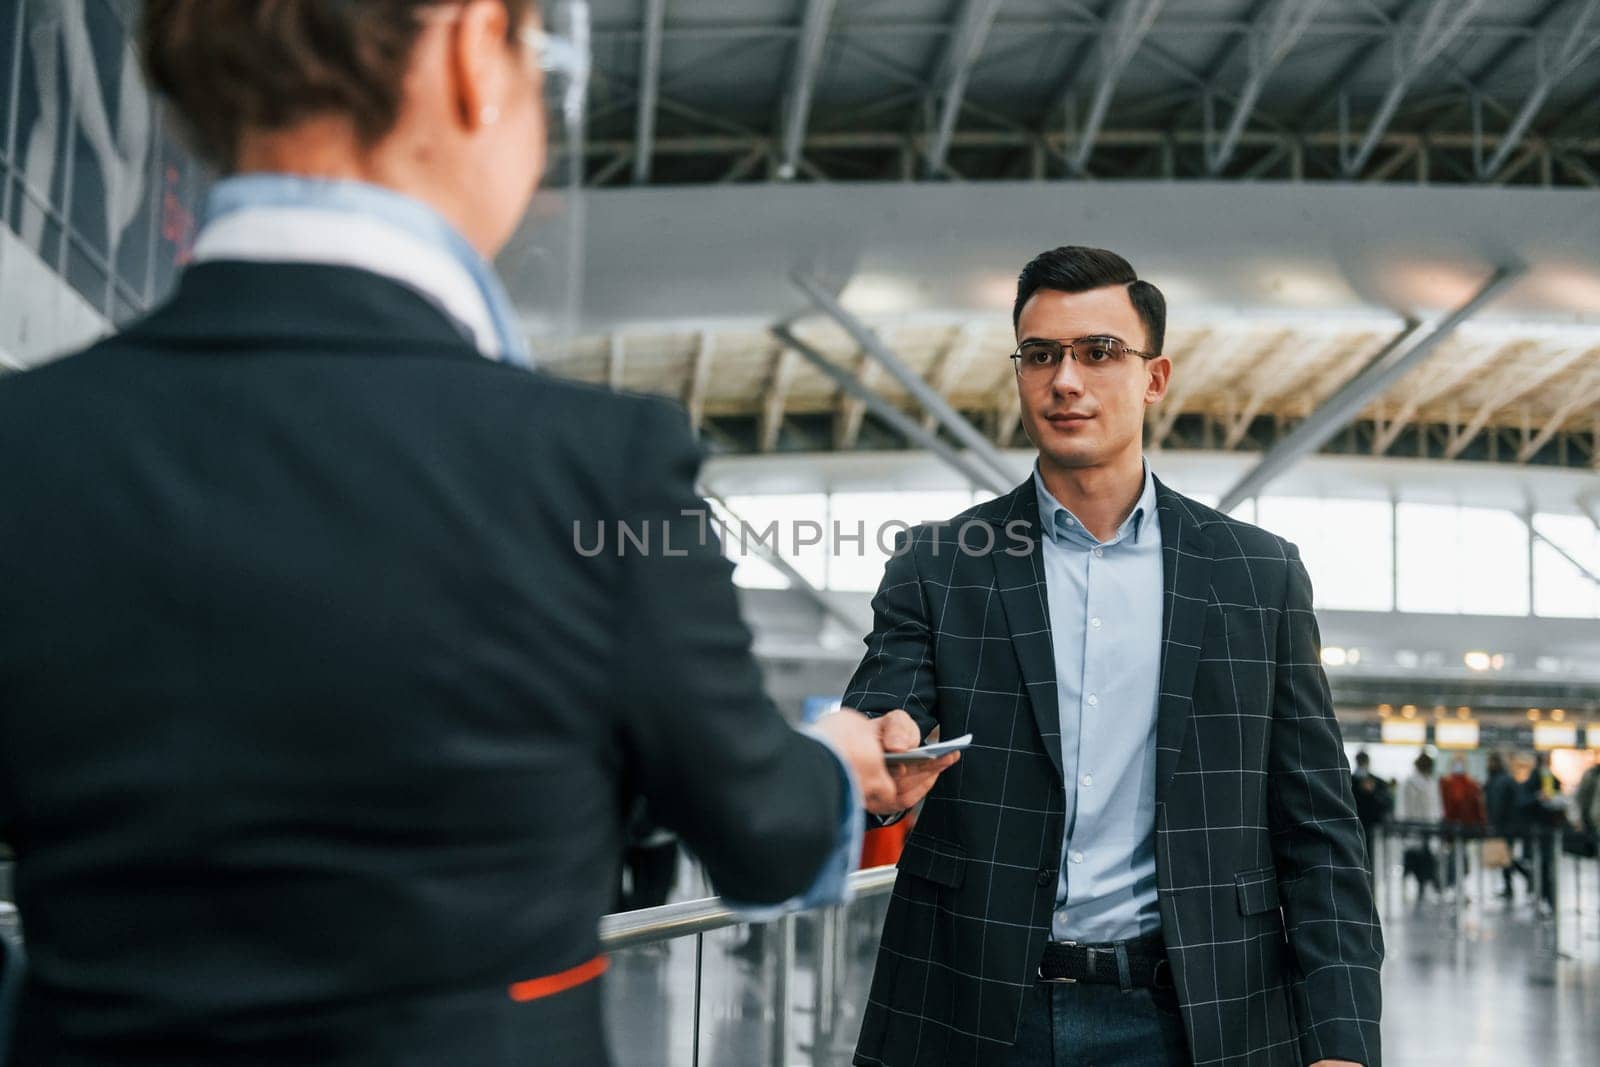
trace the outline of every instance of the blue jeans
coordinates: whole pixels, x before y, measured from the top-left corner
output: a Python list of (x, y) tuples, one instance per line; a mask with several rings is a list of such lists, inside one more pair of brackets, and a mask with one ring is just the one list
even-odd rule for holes
[(1007, 1067), (1189, 1067), (1191, 1060), (1175, 993), (1171, 990), (1123, 989), (1113, 985), (1039, 982), (1025, 994), (1017, 1040), (1006, 1063)]

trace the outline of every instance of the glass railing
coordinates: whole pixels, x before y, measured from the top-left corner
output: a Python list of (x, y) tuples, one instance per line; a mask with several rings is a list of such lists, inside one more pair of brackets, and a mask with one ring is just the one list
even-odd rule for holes
[(692, 900), (605, 917), (600, 936), (611, 963), (606, 985), (608, 1035), (614, 1061), (638, 1067), (694, 1065), (847, 1065), (860, 1027), (872, 962), (896, 869), (882, 866), (851, 875), (855, 898), (849, 905), (787, 915), (764, 925), (747, 925), (717, 898)]

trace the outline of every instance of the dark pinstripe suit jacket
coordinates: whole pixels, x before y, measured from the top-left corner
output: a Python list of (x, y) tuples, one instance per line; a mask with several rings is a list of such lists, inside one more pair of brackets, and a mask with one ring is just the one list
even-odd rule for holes
[[(1378, 1067), (1382, 944), (1342, 747), (1322, 666), (1309, 580), (1292, 544), (1172, 492), (1156, 482), (1163, 549), (1164, 599), (1156, 774), (1158, 887), (1163, 929), (1195, 1064), (1299, 1066), (1332, 1057)], [(975, 744), (932, 791), (901, 860), (855, 1062), (893, 1066), (991, 1063), (1015, 1039), (1023, 993), (1032, 983), (1050, 928), (1064, 825), (1059, 719), (1034, 484), (1032, 480), (943, 524), (910, 530), (908, 550), (892, 558), (873, 604), (876, 624), (844, 702), (871, 713), (904, 707), (928, 733), (937, 724), (946, 738), (972, 731)]]

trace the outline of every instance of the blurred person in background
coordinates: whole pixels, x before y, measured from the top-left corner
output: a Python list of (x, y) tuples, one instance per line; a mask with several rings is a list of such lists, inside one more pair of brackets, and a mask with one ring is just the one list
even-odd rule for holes
[[(1508, 851), (1523, 834), (1523, 820), (1520, 809), (1518, 784), (1509, 772), (1504, 756), (1499, 752), (1491, 752), (1487, 762), (1487, 778), (1484, 786), (1485, 806), (1490, 832), (1506, 841)], [(1504, 885), (1500, 895), (1508, 900), (1514, 895), (1513, 882), (1513, 871), (1522, 875), (1531, 893), (1533, 882), (1532, 872), (1525, 860), (1508, 855), (1509, 863), (1502, 870)]]
[(1413, 762), (1413, 770), (1401, 789), (1399, 819), (1415, 825), (1411, 835), (1413, 839), (1403, 853), (1404, 874), (1416, 879), (1418, 886), (1418, 904), (1424, 900), (1426, 890), (1430, 887), (1437, 893), (1442, 891), (1437, 857), (1432, 846), (1431, 832), (1437, 829), (1443, 817), (1442, 794), (1434, 774), (1435, 762), (1430, 754), (1424, 750)]
[(1377, 832), (1393, 811), (1393, 793), (1384, 779), (1372, 773), (1370, 755), (1364, 750), (1357, 753), (1355, 769), (1352, 773), (1352, 789), (1358, 818), (1362, 825), (1366, 841), (1368, 869), (1370, 874), (1376, 862), (1375, 849)]
[(1446, 825), (1450, 843), (1446, 858), (1446, 884), (1454, 885), (1458, 874), (1470, 870), (1466, 852), (1458, 843), (1459, 831), (1468, 831), (1476, 839), (1488, 822), (1483, 793), (1479, 785), (1467, 772), (1466, 759), (1456, 754), (1451, 761), (1451, 771), (1440, 780), (1440, 790), (1443, 820)]
[[(0, 544), (0, 835), (17, 850), (16, 888), (31, 955), (15, 1064), (503, 1065), (603, 1063), (597, 920), (612, 902), (633, 797), (698, 853), (720, 892), (752, 904), (838, 900), (859, 845), (862, 806), (889, 812), (915, 802), (949, 761), (890, 776), (881, 759), (891, 726), (844, 711), (800, 735), (766, 701), (729, 576), (693, 488), (701, 456), (682, 412), (667, 403), (570, 384), (525, 369), (515, 314), (488, 263), (517, 227), (545, 165), (544, 75), (562, 53), (528, 0), (147, 0), (140, 35), (148, 74), (222, 178), (175, 297), (145, 320), (82, 353), (0, 381), (0, 453), (9, 459)], [(574, 523), (650, 523), (674, 552), (579, 555)]]
[(1557, 885), (1556, 855), (1559, 835), (1567, 825), (1567, 814), (1560, 781), (1550, 769), (1548, 753), (1540, 751), (1534, 754), (1528, 775), (1519, 784), (1518, 804), (1524, 830), (1524, 859), (1536, 855), (1538, 867), (1539, 908), (1542, 913), (1553, 912), (1556, 900)]
[(1592, 837), (1600, 832), (1600, 762), (1596, 762), (1587, 769), (1581, 778), (1575, 794), (1575, 807), (1580, 828)]
[(873, 601), (874, 627), (844, 702), (932, 736), (975, 735), (961, 763), (933, 787), (904, 846), (854, 1061), (857, 1065), (1029, 1066), (1070, 1063), (1163, 1067), (1197, 1062), (1379, 1067), (1382, 941), (1344, 750), (1321, 662), (1309, 579), (1293, 544), (1180, 495), (1157, 479), (1141, 447), (1146, 411), (1164, 397), (1173, 364), (1163, 353), (1165, 297), (1115, 252), (1068, 245), (1041, 253), (1023, 268), (1016, 289), (1012, 361), (1024, 428), (1039, 452), (1033, 473), (1010, 493), (903, 534)]

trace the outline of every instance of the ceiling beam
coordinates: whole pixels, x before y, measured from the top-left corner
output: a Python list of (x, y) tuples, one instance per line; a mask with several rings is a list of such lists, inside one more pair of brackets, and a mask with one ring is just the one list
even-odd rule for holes
[(794, 375), (794, 356), (790, 347), (780, 347), (774, 354), (758, 427), (758, 451), (767, 453), (775, 450), (781, 430), (787, 397)]
[(784, 350), (794, 352), (828, 377), (844, 391), (861, 398), (874, 415), (908, 440), (929, 450), (965, 476), (974, 486), (1002, 494), (1013, 488), (995, 473), (933, 434), (923, 430), (919, 423), (862, 383), (848, 372), (836, 366), (819, 351), (796, 336), (789, 323), (781, 323), (771, 328), (772, 334), (785, 346)]
[(796, 53), (791, 66), (788, 88), (784, 96), (780, 123), (782, 146), (777, 175), (781, 180), (791, 180), (797, 176), (817, 77), (820, 69), (828, 32), (837, 0), (807, 0), (802, 18)]
[(1517, 456), (1517, 462), (1526, 463), (1551, 439), (1564, 423), (1580, 410), (1600, 401), (1600, 367), (1593, 367), (1584, 383), (1572, 390), (1565, 401), (1549, 416), (1541, 429), (1521, 447)]
[(1403, 431), (1415, 418), (1421, 408), (1449, 392), (1484, 367), (1520, 350), (1524, 346), (1517, 344), (1494, 347), (1483, 345), (1450, 361), (1444, 369), (1408, 391), (1404, 401), (1391, 419), (1379, 425), (1372, 447), (1373, 454), (1382, 455), (1393, 445)]
[[(1213, 333), (1209, 327), (1199, 331), (1187, 345), (1167, 353), (1174, 361), (1174, 375), (1166, 395), (1150, 417), (1153, 423), (1149, 436), (1149, 449), (1158, 450), (1172, 431), (1186, 404), (1207, 387), (1224, 361), (1225, 346), (1221, 344), (1212, 345)], [(1262, 351), (1259, 347), (1253, 359)]]
[(1121, 77), (1161, 10), (1163, 0), (1117, 0), (1115, 9), (1107, 19), (1104, 33), (1096, 49), (1096, 77), (1090, 106), (1081, 128), (1075, 131), (1076, 145), (1068, 159), (1068, 166), (1074, 174), (1083, 175)]
[(1586, 57), (1600, 46), (1600, 33), (1594, 32), (1595, 16), (1600, 9), (1600, 0), (1578, 0), (1573, 6), (1577, 8), (1575, 19), (1565, 30), (1552, 55), (1548, 37), (1542, 34), (1535, 39), (1537, 78), (1495, 151), (1486, 161), (1479, 160), (1478, 177), (1484, 181), (1497, 173), (1520, 142), (1557, 83), (1574, 72)]
[[(814, 585), (783, 556), (762, 538), (759, 531), (728, 505), (725, 499), (702, 488), (706, 500), (714, 505), (724, 530), (736, 529), (742, 532), (748, 530), (759, 534), (752, 539), (741, 535), (739, 540), (741, 551), (748, 547), (759, 558), (781, 573), (790, 584), (790, 591), (809, 600), (830, 617), (854, 633), (866, 632), (865, 619), (858, 618), (835, 602), (823, 591)], [(729, 542), (724, 532), (724, 545)]]
[[(1354, 153), (1344, 156), (1341, 161), (1342, 173), (1348, 178), (1359, 174), (1384, 134), (1417, 77), (1452, 43), (1483, 4), (1484, 0), (1427, 0), (1426, 7), (1414, 25), (1400, 25), (1396, 27), (1393, 69), (1389, 86), (1360, 143)], [(1347, 105), (1341, 96), (1341, 110)]]
[(1411, 0), (1409, 7), (1402, 11), (1397, 19), (1392, 19), (1380, 9), (1374, 8), (1376, 35), (1363, 45), (1329, 78), (1321, 82), (1309, 95), (1302, 98), (1301, 111), (1304, 116), (1304, 124), (1316, 124), (1334, 111), (1342, 98), (1341, 92), (1372, 60), (1389, 46), (1396, 33), (1396, 23), (1416, 14), (1430, 0)]
[[(759, 148), (777, 150), (770, 138), (751, 131), (738, 130), (723, 134), (698, 134), (656, 138), (654, 148), (656, 155), (714, 154), (733, 157)], [(1074, 140), (1065, 134), (992, 130), (957, 130), (951, 145), (977, 149), (1014, 149), (1032, 147), (1042, 139), (1050, 151), (1064, 155)], [(906, 145), (905, 133), (886, 130), (854, 132), (820, 132), (807, 134), (806, 149), (832, 152), (898, 150)], [(1167, 143), (1191, 147), (1208, 143), (1208, 134), (1202, 129), (1115, 128), (1101, 131), (1098, 142), (1125, 147), (1159, 148)], [(1335, 149), (1349, 137), (1335, 128), (1296, 134), (1251, 129), (1241, 135), (1241, 144), (1270, 149), (1305, 147)], [(1477, 138), (1470, 132), (1421, 134), (1390, 131), (1380, 141), (1392, 149), (1419, 148), (1425, 151), (1444, 149), (1472, 149)], [(611, 157), (620, 152), (632, 152), (632, 140), (592, 139), (585, 143), (586, 155)], [(1563, 152), (1600, 153), (1600, 136), (1590, 135), (1558, 143)], [(1483, 135), (1481, 145), (1488, 147), (1500, 143), (1497, 135)], [(1527, 146), (1550, 144), (1544, 137), (1527, 137)]]
[(698, 432), (703, 421), (705, 401), (715, 349), (715, 335), (709, 330), (701, 332), (685, 389), (684, 402), (692, 429)]
[(646, 184), (650, 179), (657, 107), (659, 100), (661, 58), (666, 0), (645, 0), (643, 42), (641, 48), (639, 100), (636, 121), (633, 179), (635, 184)]
[(1530, 536), (1534, 541), (1543, 543), (1554, 551), (1575, 569), (1580, 575), (1596, 585), (1600, 585), (1600, 576), (1566, 550), (1565, 548), (1537, 529), (1530, 516), (1523, 514), (1518, 515), (1527, 526)]
[(925, 172), (930, 178), (943, 175), (950, 141), (961, 111), (969, 77), (982, 52), (1001, 0), (965, 0), (938, 66), (933, 97), (940, 112), (926, 153)]
[(607, 369), (607, 382), (610, 389), (619, 390), (623, 387), (626, 359), (625, 338), (621, 333), (613, 332), (609, 337)]
[[(834, 447), (836, 451), (848, 451), (854, 449), (858, 441), (867, 408), (865, 400), (859, 395), (841, 390), (834, 425)], [(874, 389), (882, 375), (882, 366), (863, 353), (859, 356), (857, 375), (859, 381), (868, 389)]]
[(1255, 21), (1249, 34), (1243, 39), (1247, 68), (1246, 79), (1233, 110), (1228, 127), (1214, 150), (1207, 150), (1207, 171), (1212, 176), (1219, 175), (1231, 160), (1249, 118), (1270, 75), (1287, 56), (1309, 27), (1325, 0), (1274, 0)]
[(1250, 383), (1249, 393), (1241, 409), (1232, 415), (1222, 446), (1223, 451), (1231, 451), (1243, 440), (1256, 416), (1260, 414), (1268, 402), (1291, 382), (1304, 376), (1309, 368), (1315, 366), (1325, 354), (1342, 346), (1345, 339), (1337, 337), (1326, 340), (1316, 355), (1302, 362), (1294, 358), (1288, 358), (1283, 349), (1285, 343), (1293, 339), (1292, 333), (1285, 331), (1276, 336), (1263, 350), (1266, 356), (1265, 366), (1255, 366), (1245, 377)]
[(1001, 390), (997, 409), (994, 440), (999, 448), (1011, 448), (1011, 441), (1021, 421), (1021, 402), (1020, 389), (1016, 384), (1014, 380)]
[(1590, 351), (1586, 346), (1574, 345), (1552, 357), (1544, 366), (1532, 374), (1518, 372), (1507, 380), (1503, 379), (1490, 391), (1490, 399), (1481, 404), (1465, 425), (1453, 431), (1444, 451), (1444, 459), (1455, 459), (1496, 415), (1560, 374)]
[[(945, 346), (937, 364), (930, 375), (930, 385), (948, 400), (977, 351), (979, 341), (984, 331), (983, 323), (970, 321), (957, 328), (953, 337)], [(924, 415), (922, 423), (925, 430), (932, 432), (938, 427), (938, 418), (930, 412)]]
[(1246, 498), (1258, 495), (1265, 486), (1326, 443), (1360, 414), (1361, 410), (1427, 357), (1453, 330), (1498, 296), (1526, 270), (1522, 263), (1498, 268), (1469, 300), (1433, 324), (1418, 324), (1405, 331), (1385, 352), (1333, 393), (1319, 408), (1269, 450), (1222, 498), (1218, 510), (1229, 512)]
[[(669, 41), (742, 43), (791, 40), (800, 34), (797, 25), (732, 20), (721, 22), (681, 23), (666, 30), (664, 37)], [(1077, 37), (1097, 36), (1101, 19), (1090, 7), (1060, 1), (1056, 4), (1073, 17), (1065, 18), (1053, 15), (1019, 15), (996, 20), (995, 36), (1033, 37), (1051, 33)], [(898, 41), (936, 40), (948, 36), (949, 22), (934, 18), (898, 17), (868, 18), (853, 17), (839, 22), (837, 32), (859, 38)], [(1154, 37), (1189, 39), (1201, 35), (1240, 38), (1248, 34), (1253, 24), (1246, 18), (1201, 17), (1165, 19), (1151, 30)], [(1317, 24), (1311, 33), (1325, 37), (1376, 39), (1386, 36), (1383, 24), (1347, 17), (1336, 17)], [(1472, 25), (1468, 34), (1481, 39), (1519, 43), (1528, 37), (1526, 27), (1502, 21)], [(644, 36), (637, 22), (615, 22), (597, 26), (593, 33), (595, 40), (610, 44), (632, 44)], [(866, 6), (872, 0), (861, 0), (860, 6)], [(881, 7), (887, 0), (875, 0)]]
[(937, 417), (941, 425), (984, 464), (992, 468), (1009, 487), (1013, 472), (991, 442), (958, 413), (919, 375), (904, 364), (876, 333), (841, 305), (835, 296), (806, 274), (793, 275), (795, 283), (811, 300), (816, 307), (846, 331), (860, 348), (882, 365), (923, 408)]

